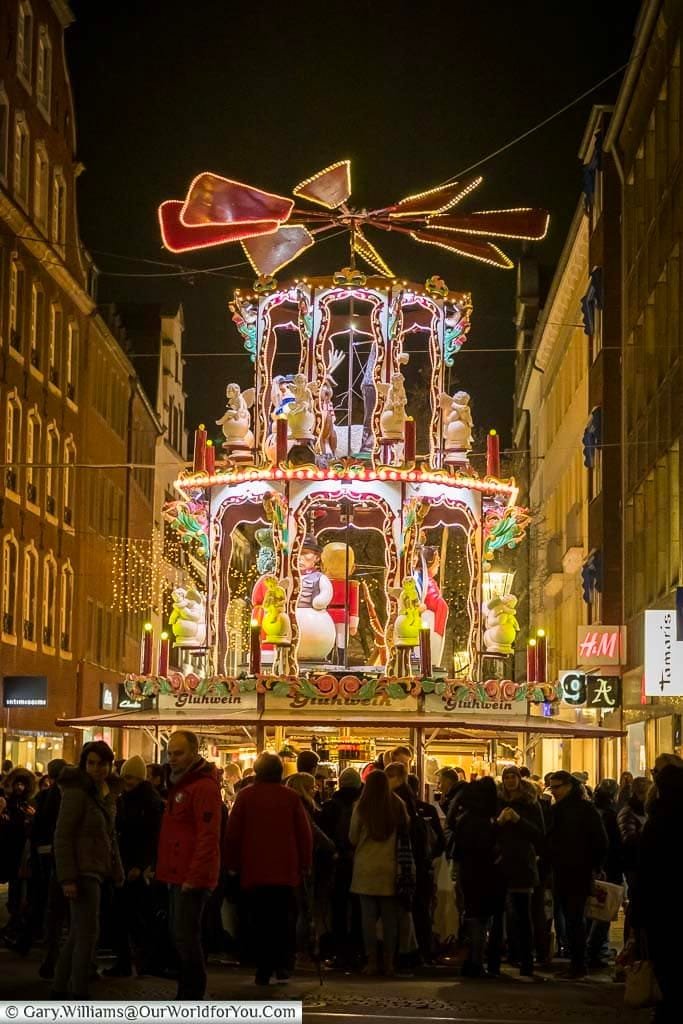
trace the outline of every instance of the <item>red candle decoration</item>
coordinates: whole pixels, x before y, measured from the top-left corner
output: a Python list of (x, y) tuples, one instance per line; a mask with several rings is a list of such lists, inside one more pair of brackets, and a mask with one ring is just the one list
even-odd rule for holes
[(537, 654), (536, 657), (537, 663), (536, 682), (544, 684), (547, 680), (547, 641), (544, 629), (537, 630), (536, 645)]
[(206, 471), (206, 453), (207, 433), (204, 424), (200, 424), (195, 433), (193, 471), (197, 473)]
[(212, 441), (208, 440), (206, 444), (205, 453), (205, 469), (208, 475), (213, 475), (215, 472), (215, 448)]
[(414, 465), (416, 456), (416, 425), (415, 420), (411, 417), (407, 417), (404, 424), (404, 463), (407, 465)]
[(166, 677), (168, 673), (170, 648), (170, 641), (169, 634), (165, 631), (160, 634), (160, 641), (158, 663), (158, 675), (162, 677)]
[(142, 675), (150, 675), (152, 668), (153, 644), (153, 627), (151, 623), (145, 623), (143, 630), (143, 634), (141, 646), (141, 663), (140, 670)]
[(486, 475), (490, 477), (500, 478), (500, 439), (495, 430), (491, 430), (487, 436), (487, 462)]
[(430, 627), (421, 627), (419, 634), (419, 646), (422, 676), (426, 678), (430, 677), (432, 673), (431, 646), (431, 631)]
[(532, 638), (527, 641), (527, 683), (535, 683), (537, 680), (537, 643), (536, 639)]
[(276, 429), (276, 455), (275, 462), (278, 466), (286, 460), (288, 443), (288, 423), (286, 417), (282, 416), (278, 416), (275, 421)]
[(250, 675), (255, 676), (259, 675), (261, 671), (261, 655), (260, 626), (257, 620), (251, 620), (250, 627)]

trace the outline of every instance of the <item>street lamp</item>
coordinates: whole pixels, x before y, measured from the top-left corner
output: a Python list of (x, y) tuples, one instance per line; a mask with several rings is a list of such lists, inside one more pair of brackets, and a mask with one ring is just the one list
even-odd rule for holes
[(510, 593), (515, 575), (515, 571), (488, 571), (483, 574), (482, 585), (483, 602), (487, 603), (494, 598), (506, 596)]

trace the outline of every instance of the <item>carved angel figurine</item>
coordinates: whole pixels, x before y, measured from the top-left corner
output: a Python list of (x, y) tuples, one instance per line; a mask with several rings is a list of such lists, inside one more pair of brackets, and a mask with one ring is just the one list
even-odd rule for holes
[(285, 410), (288, 421), (288, 430), (290, 437), (297, 440), (310, 438), (315, 424), (315, 415), (313, 409), (313, 400), (319, 389), (319, 385), (313, 382), (309, 383), (304, 374), (299, 373), (295, 375), (292, 381), (292, 389), (293, 401), (288, 404)]
[(384, 397), (384, 405), (380, 420), (380, 428), (382, 437), (399, 440), (403, 438), (406, 415), (407, 396), (405, 390), (403, 374), (398, 372), (392, 375), (390, 384), (378, 384), (379, 393)]
[(322, 418), (322, 423), (320, 435), (320, 450), (323, 455), (336, 455), (337, 445), (337, 436), (335, 428), (336, 418), (334, 406), (334, 386), (337, 384), (333, 374), (345, 359), (345, 352), (333, 348), (330, 355), (325, 379), (320, 389), (319, 395)]
[(242, 393), (239, 385), (235, 383), (229, 383), (226, 388), (227, 407), (225, 413), (216, 423), (222, 428), (225, 439), (223, 447), (230, 449), (237, 447), (249, 448), (253, 446), (254, 440), (251, 428), (249, 408), (253, 405), (255, 393), (253, 388)]
[(471, 448), (473, 424), (470, 407), (470, 396), (465, 391), (460, 391), (451, 396), (444, 392), (440, 397), (440, 403), (443, 414), (443, 435), (447, 449), (459, 451), (467, 451)]

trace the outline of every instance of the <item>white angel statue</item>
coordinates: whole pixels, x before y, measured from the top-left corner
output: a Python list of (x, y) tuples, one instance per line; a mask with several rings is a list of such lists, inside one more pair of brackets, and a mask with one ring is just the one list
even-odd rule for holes
[(229, 449), (237, 447), (244, 448), (253, 448), (254, 440), (251, 430), (250, 409), (254, 402), (255, 394), (255, 389), (249, 389), (243, 392), (237, 383), (229, 383), (226, 388), (227, 405), (224, 415), (216, 421), (217, 425), (221, 426), (225, 439), (223, 447)]
[(470, 406), (470, 395), (462, 390), (451, 396), (443, 392), (440, 397), (440, 404), (443, 414), (443, 436), (448, 450), (459, 451), (467, 451), (471, 448), (473, 425)]

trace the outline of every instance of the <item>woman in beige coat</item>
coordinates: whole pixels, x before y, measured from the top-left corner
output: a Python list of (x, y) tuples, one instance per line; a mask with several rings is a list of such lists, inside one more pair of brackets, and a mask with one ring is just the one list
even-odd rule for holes
[(358, 894), (360, 898), (364, 943), (367, 957), (366, 974), (376, 974), (378, 967), (376, 936), (377, 917), (382, 921), (385, 975), (393, 974), (398, 932), (400, 906), (396, 894), (397, 866), (397, 831), (407, 826), (408, 820), (403, 802), (391, 792), (386, 775), (381, 771), (375, 771), (368, 776), (362, 795), (354, 807), (350, 823), (349, 840), (355, 848), (351, 892)]

